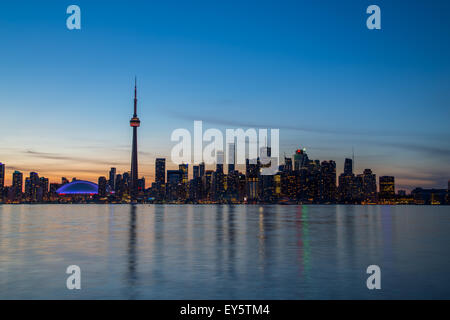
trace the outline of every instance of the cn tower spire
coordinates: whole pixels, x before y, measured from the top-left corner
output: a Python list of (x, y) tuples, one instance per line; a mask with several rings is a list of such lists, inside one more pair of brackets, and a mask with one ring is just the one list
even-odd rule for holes
[(137, 117), (137, 79), (135, 75), (135, 80), (134, 97), (134, 115), (132, 116)]

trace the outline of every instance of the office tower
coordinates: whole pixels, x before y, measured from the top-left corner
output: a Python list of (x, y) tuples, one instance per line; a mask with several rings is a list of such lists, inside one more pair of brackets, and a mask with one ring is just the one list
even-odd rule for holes
[(223, 151), (217, 151), (216, 154), (216, 172), (218, 172), (223, 173), (224, 155)]
[(35, 172), (30, 172), (30, 176), (26, 178), (25, 183), (25, 194), (27, 198), (27, 200), (32, 201), (37, 201), (38, 188), (40, 187), (40, 182), (38, 174)]
[(45, 198), (47, 198), (49, 189), (49, 179), (44, 177), (41, 177), (39, 182), (40, 186), (40, 190), (42, 194), (39, 198), (38, 200), (41, 201)]
[(19, 200), (22, 198), (23, 186), (23, 174), (20, 172), (16, 170), (13, 174), (13, 184), (14, 196), (15, 200)]
[(353, 163), (352, 159), (347, 158), (345, 159), (344, 168), (344, 174), (347, 175), (352, 175), (353, 173)]
[(395, 196), (395, 180), (393, 176), (382, 176), (380, 177), (379, 178), (379, 195), (380, 199), (389, 200), (394, 198)]
[(114, 188), (115, 194), (115, 198), (119, 199), (119, 201), (122, 197), (125, 191), (125, 186), (124, 182), (123, 177), (121, 174), (117, 174), (116, 178), (115, 189)]
[(292, 159), (287, 157), (284, 158), (284, 163), (283, 172), (288, 172), (292, 171), (293, 167), (292, 166)]
[(202, 198), (208, 200), (212, 200), (213, 196), (212, 194), (213, 194), (211, 186), (212, 178), (214, 172), (211, 170), (207, 170), (204, 173), (203, 177), (202, 175)]
[(182, 174), (182, 182), (183, 184), (187, 184), (188, 182), (188, 164), (179, 164), (179, 170)]
[(133, 129), (132, 151), (131, 164), (131, 177), (130, 192), (131, 200), (136, 200), (138, 193), (138, 161), (137, 138), (137, 129), (140, 125), (140, 121), (137, 115), (137, 91), (136, 78), (135, 80), (134, 103), (134, 111), (133, 116), (130, 121), (130, 125)]
[(228, 144), (227, 156), (228, 162), (228, 174), (235, 171), (236, 159), (236, 154), (235, 156), (236, 151), (235, 147), (235, 143), (232, 143)]
[(305, 149), (297, 149), (294, 155), (294, 170), (299, 171), (299, 170), (307, 165), (309, 160), (307, 155), (305, 151)]
[(199, 166), (193, 166), (193, 178), (194, 180), (200, 177)]
[(2, 163), (0, 163), (0, 197), (1, 195), (1, 191), (2, 191), (4, 187), (5, 177), (5, 165)]
[(332, 160), (328, 161), (322, 161), (321, 166), (321, 176), (322, 180), (321, 185), (321, 194), (322, 202), (327, 203), (334, 203), (336, 200), (336, 163)]
[(165, 166), (166, 160), (165, 158), (156, 158), (155, 163), (155, 182), (160, 186), (165, 184), (165, 170), (166, 164)]
[(355, 198), (357, 193), (356, 191), (357, 189), (355, 183), (355, 177), (353, 173), (352, 163), (352, 159), (346, 158), (344, 164), (344, 171), (339, 177), (339, 184), (338, 191), (339, 201), (342, 203), (354, 203), (356, 199)]
[(112, 167), (109, 172), (109, 176), (108, 185), (109, 185), (111, 190), (113, 190), (115, 189), (116, 181), (116, 168)]
[[(106, 177), (102, 176), (98, 178), (98, 196), (101, 197), (105, 197), (107, 193), (107, 182)], [(109, 182), (108, 185), (110, 186)]]
[(246, 185), (247, 189), (246, 192), (247, 200), (250, 201), (255, 201), (258, 199), (259, 193), (259, 186), (260, 166), (259, 161), (252, 160), (248, 159), (246, 159)]
[(180, 170), (168, 170), (167, 173), (167, 184), (166, 189), (167, 195), (167, 199), (171, 201), (175, 200), (179, 200), (183, 196), (182, 191), (185, 188), (182, 188), (182, 184), (183, 174)]
[(205, 173), (205, 163), (203, 162), (199, 164), (200, 177), (203, 177)]
[(370, 203), (376, 203), (377, 199), (376, 175), (372, 173), (372, 169), (365, 169), (362, 176), (363, 182), (362, 192), (363, 194), (363, 200)]

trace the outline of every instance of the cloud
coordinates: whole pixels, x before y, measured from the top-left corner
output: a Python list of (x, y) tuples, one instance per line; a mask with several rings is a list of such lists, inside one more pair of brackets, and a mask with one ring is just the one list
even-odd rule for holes
[(22, 153), (38, 158), (50, 160), (73, 161), (80, 162), (97, 164), (114, 165), (125, 165), (129, 162), (117, 161), (105, 160), (82, 157), (70, 155), (44, 152), (40, 152), (31, 150), (27, 150)]
[(450, 136), (437, 135), (432, 133), (406, 132), (402, 130), (384, 130), (382, 131), (378, 130), (338, 128), (327, 128), (316, 126), (306, 126), (305, 124), (297, 125), (288, 125), (274, 122), (272, 123), (260, 123), (252, 122), (236, 119), (228, 119), (216, 117), (208, 115), (200, 115), (188, 114), (178, 111), (166, 109), (166, 113), (172, 117), (182, 120), (193, 121), (197, 120), (218, 125), (246, 128), (275, 128), (301, 132), (306, 132), (324, 135), (341, 135), (362, 136), (371, 137), (375, 136), (380, 137), (404, 137), (419, 136), (423, 137), (444, 139), (449, 138), (450, 140)]

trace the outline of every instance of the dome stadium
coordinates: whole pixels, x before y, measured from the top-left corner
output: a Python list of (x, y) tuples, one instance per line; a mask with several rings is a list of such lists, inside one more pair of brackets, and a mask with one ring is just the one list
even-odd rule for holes
[(60, 195), (91, 195), (98, 194), (98, 185), (92, 182), (81, 180), (75, 180), (75, 181), (65, 184), (56, 190), (56, 193)]

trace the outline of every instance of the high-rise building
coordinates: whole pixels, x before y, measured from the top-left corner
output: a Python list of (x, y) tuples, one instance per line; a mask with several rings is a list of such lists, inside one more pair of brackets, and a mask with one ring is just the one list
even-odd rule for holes
[(199, 166), (193, 166), (193, 179), (196, 179), (200, 177)]
[[(42, 191), (42, 196), (43, 198), (48, 196), (49, 188), (49, 179), (44, 177), (40, 177), (40, 187)], [(42, 201), (42, 199), (39, 200)]]
[(353, 163), (352, 159), (347, 158), (345, 159), (344, 168), (344, 174), (347, 175), (352, 175), (353, 173)]
[(155, 182), (160, 185), (164, 185), (165, 183), (165, 175), (166, 159), (164, 158), (156, 158), (155, 163)]
[(294, 170), (298, 171), (302, 168), (306, 167), (309, 161), (308, 157), (306, 153), (305, 149), (297, 149), (294, 155)]
[(189, 179), (188, 178), (188, 164), (179, 164), (179, 170), (182, 174), (182, 182), (183, 184), (187, 184)]
[(109, 178), (108, 183), (111, 189), (111, 190), (115, 190), (116, 182), (116, 167), (115, 169), (114, 167), (110, 169), (109, 174)]
[(4, 187), (5, 177), (5, 166), (4, 164), (0, 162), (0, 196), (1, 198), (1, 193)]
[(292, 163), (292, 158), (285, 157), (284, 159), (284, 163), (283, 172), (288, 172), (292, 171), (293, 168)]
[(166, 186), (167, 198), (169, 200), (177, 200), (181, 198), (182, 194), (181, 195), (183, 189), (185, 190), (182, 186), (183, 173), (179, 170), (167, 170), (167, 188)]
[(231, 143), (229, 144), (228, 145), (227, 157), (228, 161), (228, 174), (229, 174), (235, 171), (236, 157), (235, 152), (236, 154), (235, 143)]
[(328, 161), (322, 161), (321, 166), (321, 176), (322, 180), (321, 185), (321, 201), (327, 203), (332, 203), (336, 201), (336, 163), (332, 160)]
[(362, 176), (363, 182), (362, 192), (363, 194), (363, 200), (367, 202), (374, 203), (376, 203), (377, 199), (377, 193), (376, 176), (377, 175), (373, 174), (371, 169), (365, 169)]
[(203, 177), (205, 173), (205, 163), (203, 162), (199, 164), (199, 167), (200, 177)]
[(395, 196), (395, 180), (393, 176), (383, 176), (379, 177), (379, 195), (380, 199), (384, 199), (386, 200), (393, 199)]
[(352, 159), (346, 158), (344, 164), (344, 171), (339, 177), (338, 198), (341, 203), (354, 203), (357, 199), (357, 187), (355, 175), (353, 173), (353, 168)]
[(23, 174), (20, 172), (16, 170), (13, 174), (13, 186), (12, 184), (14, 195), (15, 200), (19, 200), (22, 198), (23, 186)]
[(137, 138), (137, 129), (140, 125), (140, 121), (137, 115), (137, 88), (136, 79), (135, 79), (134, 102), (134, 111), (133, 116), (130, 121), (130, 125), (133, 129), (132, 151), (131, 162), (131, 174), (130, 195), (132, 201), (136, 200), (138, 195), (138, 161)]
[(105, 197), (107, 192), (107, 187), (106, 189), (107, 183), (106, 177), (102, 176), (98, 178), (98, 196), (101, 197)]
[(216, 172), (224, 173), (223, 172), (224, 156), (224, 152), (222, 151), (217, 151), (216, 154)]

